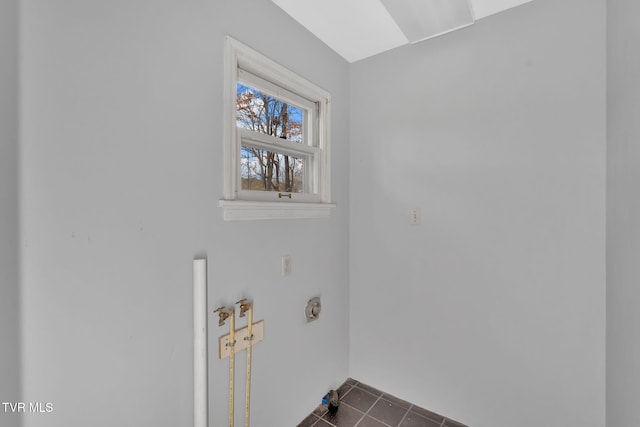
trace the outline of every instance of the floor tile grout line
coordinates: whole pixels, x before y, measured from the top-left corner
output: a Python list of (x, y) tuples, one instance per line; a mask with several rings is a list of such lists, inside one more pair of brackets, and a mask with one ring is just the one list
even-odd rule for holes
[[(373, 419), (388, 427), (398, 427), (396, 426), (392, 426), (386, 422), (381, 420), (370, 414), (370, 412), (373, 408), (380, 400), (384, 400), (386, 402), (393, 403), (383, 398), (384, 394), (383, 392), (378, 399), (374, 402), (364, 416), (368, 416)], [(408, 414), (408, 409), (407, 412)], [(405, 415), (406, 417), (406, 412)], [(404, 415), (403, 418), (404, 420)]]
[[(353, 385), (353, 387), (357, 387), (361, 390), (366, 392), (374, 396), (377, 396), (382, 397), (385, 393), (382, 391), (368, 385), (360, 382), (355, 382), (357, 383)], [(377, 392), (375, 392), (371, 390), (375, 390)]]
[(366, 411), (364, 411), (360, 409), (357, 408), (351, 404), (344, 402), (342, 402), (342, 404), (360, 413), (362, 413), (366, 415)]
[(411, 410), (414, 406), (415, 405), (411, 404), (410, 405), (406, 412), (402, 418), (399, 422), (397, 427), (399, 427), (401, 426), (403, 422), (406, 418)]
[[(346, 406), (361, 414), (354, 425), (348, 425), (336, 424), (328, 419), (323, 418), (326, 412), (319, 416), (315, 411), (311, 414), (315, 419), (310, 427), (319, 427), (321, 422), (331, 427), (356, 427), (362, 425), (364, 419), (369, 418), (378, 422), (385, 427), (399, 427), (406, 421), (409, 414), (416, 410), (421, 408), (410, 402), (405, 402), (401, 404), (393, 399), (387, 399), (386, 396), (391, 397), (395, 397), (382, 391), (348, 377), (349, 384), (345, 381), (341, 387), (346, 386), (346, 390), (343, 395), (339, 396), (340, 401), (352, 392), (355, 388), (375, 398), (373, 402), (366, 411), (361, 410), (345, 402), (341, 402)], [(373, 416), (371, 410), (382, 400), (401, 409), (405, 410), (404, 414), (400, 419), (397, 425), (392, 425)], [(449, 418), (440, 415), (441, 421), (438, 427), (447, 427)], [(420, 417), (428, 420), (435, 421), (434, 419), (418, 412), (413, 412)], [(404, 404), (408, 405), (405, 409)]]
[[(363, 411), (353, 406), (348, 403), (342, 402), (342, 404), (350, 408), (359, 413), (362, 413), (362, 417), (360, 417), (356, 423), (352, 426), (344, 426), (347, 427), (354, 427), (358, 425), (362, 420), (363, 419), (367, 416), (368, 412), (369, 411)], [(343, 427), (341, 426), (336, 426), (339, 427)]]
[[(431, 422), (437, 422), (437, 418), (423, 414), (414, 410), (412, 413), (420, 418), (423, 418)], [(446, 422), (448, 418), (435, 413), (431, 413), (441, 419), (440, 424), (438, 424), (438, 427), (446, 427)], [(425, 409), (414, 404), (411, 404), (411, 409), (416, 408), (421, 409)], [(469, 426), (464, 426), (467, 427)]]
[[(313, 423), (311, 427), (313, 427), (317, 425), (321, 420), (326, 423), (333, 427), (338, 427), (328, 420), (318, 416), (314, 414), (318, 419)], [(357, 381), (355, 384), (351, 384), (349, 385), (349, 389), (342, 395), (344, 396), (339, 396), (339, 400), (342, 401), (342, 398), (347, 395), (354, 389), (357, 383)], [(342, 402), (340, 402), (347, 406), (357, 410), (357, 408), (354, 408), (350, 405), (346, 403)], [(324, 412), (323, 415), (324, 417)]]
[(369, 413), (369, 412), (377, 403), (382, 397), (382, 392), (380, 395), (367, 410), (360, 419), (354, 426), (355, 427), (357, 427), (360, 423)]
[(316, 416), (318, 415), (313, 414), (312, 415), (316, 417), (316, 421), (311, 425), (311, 427), (315, 426), (317, 423), (318, 425), (318, 423), (320, 419), (320, 418)]
[(343, 400), (341, 399), (346, 396), (356, 387), (354, 383), (353, 385), (350, 385), (350, 388), (341, 396), (339, 396), (339, 400)]
[(327, 419), (319, 418), (317, 422), (316, 420), (316, 424), (315, 422), (312, 427), (316, 426), (320, 421), (322, 421), (327, 424), (328, 424), (332, 427), (338, 427)]
[[(370, 417), (390, 427), (399, 427), (399, 425), (397, 426), (392, 426), (385, 422), (376, 418), (375, 417), (370, 415)], [(409, 411), (408, 409), (407, 409), (400, 422), (405, 418)], [(403, 408), (399, 406), (402, 410)]]

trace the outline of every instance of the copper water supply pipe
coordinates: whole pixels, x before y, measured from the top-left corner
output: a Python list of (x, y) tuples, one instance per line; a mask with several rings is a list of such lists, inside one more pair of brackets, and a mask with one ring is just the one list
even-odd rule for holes
[(250, 415), (250, 399), (251, 377), (251, 366), (252, 344), (253, 336), (252, 332), (253, 314), (253, 302), (248, 302), (245, 298), (237, 302), (240, 306), (240, 313), (239, 317), (244, 317), (246, 312), (248, 313), (247, 317), (248, 321), (247, 328), (247, 336), (243, 339), (247, 340), (246, 367), (246, 376), (245, 399), (245, 427), (249, 427)]
[(234, 377), (235, 355), (235, 313), (234, 308), (226, 309), (222, 306), (215, 310), (219, 315), (219, 326), (223, 326), (228, 317), (230, 320), (230, 327), (229, 340), (226, 345), (229, 349), (229, 427), (234, 427)]

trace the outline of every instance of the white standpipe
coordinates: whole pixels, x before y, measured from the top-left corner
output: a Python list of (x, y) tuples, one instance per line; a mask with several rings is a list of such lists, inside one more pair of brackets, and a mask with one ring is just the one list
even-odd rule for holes
[(207, 259), (193, 259), (193, 301), (194, 323), (194, 427), (207, 427), (208, 423), (207, 371)]

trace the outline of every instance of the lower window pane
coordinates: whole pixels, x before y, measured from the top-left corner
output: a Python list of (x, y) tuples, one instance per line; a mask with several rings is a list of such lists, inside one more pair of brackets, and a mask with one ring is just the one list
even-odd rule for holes
[(250, 146), (241, 146), (241, 163), (240, 168), (241, 190), (268, 191), (294, 193), (304, 193), (304, 159)]

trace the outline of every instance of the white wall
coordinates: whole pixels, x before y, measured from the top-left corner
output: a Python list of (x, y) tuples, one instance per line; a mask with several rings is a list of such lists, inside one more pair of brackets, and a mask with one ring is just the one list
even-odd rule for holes
[[(18, 166), (18, 25), (18, 0), (7, 0), (0, 2), (0, 187), (0, 402), (15, 402), (20, 400), (20, 341), (19, 308), (19, 269), (18, 246), (19, 226), (18, 203), (19, 199)], [(3, 406), (0, 410), (0, 425), (10, 427), (19, 426), (20, 417), (5, 413)]]
[[(0, 398), (18, 390), (18, 246), (22, 251), (23, 380), (25, 401), (52, 401), (55, 413), (24, 416), (26, 426), (190, 425), (191, 419), (191, 258), (204, 254), (210, 259), (210, 308), (247, 296), (255, 298), (256, 318), (266, 320), (266, 339), (254, 349), (253, 415), (259, 425), (294, 425), (316, 404), (321, 394), (348, 374), (475, 426), (604, 425), (604, 266), (605, 0), (540, 0), (478, 22), (474, 27), (353, 64), (349, 83), (349, 66), (267, 0), (236, 2), (175, 1), (22, 0), (22, 239), (17, 245), (17, 0), (0, 2), (0, 50), (5, 58), (0, 65), (1, 150), (0, 167), (2, 330)], [(228, 33), (333, 92), (334, 197), (339, 207), (330, 220), (223, 223), (217, 201), (222, 192), (222, 48)], [(639, 98), (632, 88), (639, 61), (621, 40), (634, 35), (635, 2), (609, 0), (610, 39), (609, 156), (609, 426), (637, 425), (639, 418), (627, 397), (636, 395), (633, 279), (639, 277), (634, 262), (634, 149), (629, 143), (638, 130), (632, 119)], [(211, 426), (224, 425), (226, 419), (227, 365), (214, 359), (216, 337), (225, 332), (211, 315)], [(305, 301), (313, 295), (323, 295), (323, 320), (307, 325), (301, 317)], [(280, 255), (293, 254), (294, 275), (279, 277)], [(410, 228), (406, 214), (410, 207), (422, 207), (423, 225)]]
[[(356, 63), (351, 70), (351, 214), (350, 375), (476, 427), (604, 426), (605, 414), (605, 0), (539, 0), (478, 22), (472, 27), (427, 42), (405, 47)], [(408, 225), (408, 209), (422, 208), (422, 226)]]
[[(295, 425), (314, 407), (328, 387), (338, 385), (348, 374), (348, 113), (348, 64), (300, 27), (269, 0), (224, 1), (122, 0), (23, 0), (23, 100), (22, 112), (23, 246), (24, 400), (53, 402), (54, 413), (26, 415), (25, 426), (188, 426), (192, 421), (192, 336), (191, 259), (204, 254), (209, 260), (209, 308), (232, 303), (244, 296), (254, 298), (256, 320), (265, 319), (265, 340), (254, 349), (253, 415), (256, 426)], [(222, 194), (222, 128), (223, 38), (228, 33), (333, 93), (333, 149), (335, 214), (328, 220), (225, 223), (217, 203)], [(215, 360), (217, 337), (226, 332), (210, 314), (210, 426), (226, 425), (227, 363)], [(318, 294), (323, 298), (323, 317), (309, 326), (303, 318), (306, 299)], [(293, 256), (293, 275), (280, 277), (280, 256), (286, 252)], [(243, 384), (241, 356), (236, 381)], [(238, 398), (238, 417), (243, 406)]]
[(640, 151), (640, 124), (638, 118), (640, 111), (640, 89), (637, 84), (640, 73), (640, 55), (636, 47), (640, 36), (637, 20), (640, 13), (640, 6), (637, 1), (609, 0), (607, 13), (608, 25), (608, 89), (607, 210), (607, 408), (607, 427), (618, 427), (640, 425), (640, 410), (634, 398), (640, 393), (640, 364), (638, 357), (640, 350), (640, 337), (639, 333), (640, 315), (637, 308), (640, 301), (640, 291), (637, 286), (640, 279), (640, 197), (638, 192)]

